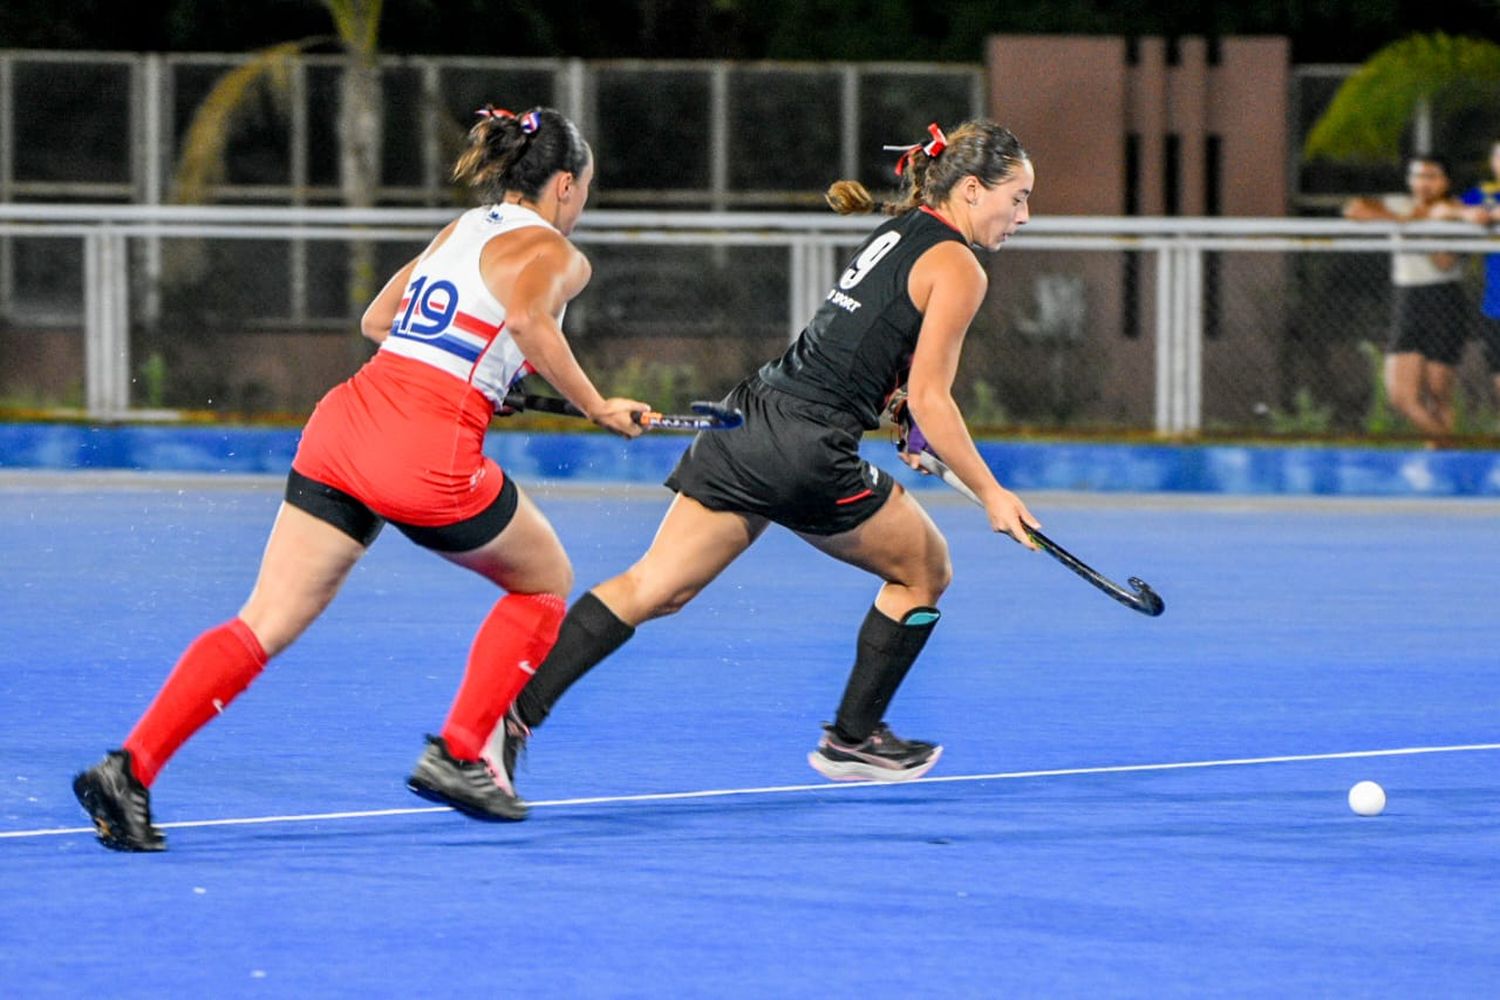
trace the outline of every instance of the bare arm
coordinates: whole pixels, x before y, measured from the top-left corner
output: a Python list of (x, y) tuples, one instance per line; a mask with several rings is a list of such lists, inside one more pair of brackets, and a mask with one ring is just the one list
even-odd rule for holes
[(527, 242), (510, 254), (498, 249), (492, 256), (487, 248), (481, 263), (487, 282), (506, 307), (506, 329), (526, 358), (553, 387), (598, 425), (626, 437), (636, 437), (642, 429), (632, 421), (632, 413), (650, 410), (649, 405), (633, 400), (603, 397), (577, 361), (557, 320), (564, 306), (585, 288), (592, 274), (587, 259), (562, 236), (549, 232)]
[(366, 309), (360, 321), (360, 332), (368, 339), (378, 344), (383, 342), (389, 334), (398, 312), (401, 297), (420, 258), (414, 258), (392, 276)]
[(418, 263), (446, 240), (456, 225), (456, 220), (444, 227), (423, 252), (395, 273), (371, 302), (361, 318), (360, 329), (363, 336), (378, 344), (387, 338), (398, 313), (402, 296), (411, 278), (411, 274)]
[[(1429, 206), (1415, 206), (1410, 214), (1399, 215), (1391, 211), (1380, 199), (1368, 198), (1355, 198), (1346, 203), (1343, 212), (1344, 216), (1353, 221), (1384, 221), (1407, 222), (1422, 219), (1458, 219), (1458, 204), (1454, 201), (1442, 201)], [(1448, 253), (1436, 253), (1429, 255), (1435, 267), (1445, 270), (1452, 267), (1457, 257)]]
[[(1463, 205), (1455, 198), (1446, 198), (1427, 205), (1419, 205), (1414, 208), (1410, 219), (1415, 220), (1422, 219), (1442, 221), (1463, 221)], [(1429, 255), (1434, 266), (1442, 270), (1448, 270), (1454, 267), (1458, 260), (1457, 255), (1449, 252), (1440, 252)]]
[(948, 242), (936, 246), (924, 253), (912, 270), (908, 285), (912, 299), (923, 315), (908, 385), (907, 405), (933, 451), (982, 500), (993, 530), (1005, 532), (1028, 547), (1036, 548), (1022, 525), (1040, 526), (1017, 495), (1001, 486), (977, 451), (952, 393), (965, 334), (987, 291), (987, 278), (970, 251), (958, 243)]
[(1445, 200), (1435, 204), (1428, 209), (1427, 217), (1434, 220), (1451, 221), (1478, 221), (1471, 217), (1471, 210), (1456, 200)]
[(1342, 213), (1345, 218), (1354, 221), (1402, 221), (1401, 217), (1392, 212), (1378, 198), (1361, 197), (1352, 199), (1345, 203)]

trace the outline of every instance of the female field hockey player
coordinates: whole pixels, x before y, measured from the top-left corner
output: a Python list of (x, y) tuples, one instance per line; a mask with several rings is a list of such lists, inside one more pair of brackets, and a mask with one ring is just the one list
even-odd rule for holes
[(431, 737), (408, 782), (414, 792), (479, 818), (516, 820), (526, 811), (512, 790), (480, 757), (496, 721), (555, 640), (572, 582), (572, 567), (548, 520), (482, 450), (490, 419), (514, 381), (533, 369), (598, 425), (626, 438), (642, 433), (632, 417), (650, 407), (634, 400), (602, 397), (575, 359), (559, 324), (566, 305), (590, 280), (590, 264), (567, 238), (586, 203), (593, 174), (592, 152), (572, 122), (553, 109), (535, 108), (521, 115), (486, 107), (454, 169), (454, 177), (483, 192), (488, 204), (464, 213), (438, 233), (426, 250), (394, 275), (364, 313), (360, 329), (381, 346), (367, 365), (324, 397), (305, 427), (253, 590), (236, 617), (197, 637), (120, 748), (74, 779), (74, 789), (106, 847), (138, 851), (163, 850), (165, 839), (152, 823), (148, 789), (173, 752), (228, 704), (320, 615), (387, 520), (419, 545), (505, 589), (474, 637), (464, 677), (440, 736)]
[[(892, 216), (859, 247), (814, 317), (787, 352), (736, 387), (723, 404), (744, 411), (744, 426), (729, 434), (699, 434), (665, 484), (677, 493), (648, 551), (632, 568), (586, 593), (569, 611), (552, 652), (506, 714), (490, 742), (490, 759), (512, 779), (517, 750), (568, 687), (632, 636), (640, 623), (680, 610), (775, 522), (797, 533), (818, 550), (877, 575), (883, 582), (858, 634), (855, 662), (836, 715), (809, 758), (813, 767), (831, 779), (909, 780), (925, 774), (939, 758), (939, 745), (897, 737), (883, 720), (887, 707), (940, 617), (936, 605), (952, 575), (946, 542), (920, 505), (887, 474), (861, 460), (858, 449), (862, 432), (877, 427), (884, 402), (905, 382), (908, 406), (936, 454), (982, 499), (992, 528), (1034, 548), (1022, 525), (1040, 526), (1017, 496), (999, 484), (975, 448), (951, 392), (965, 334), (984, 297), (988, 280), (973, 248), (996, 250), (1027, 221), (1034, 169), (1013, 133), (997, 124), (970, 122), (946, 136), (933, 124), (931, 141), (905, 149), (896, 169), (903, 182), (898, 202), (882, 206)], [(875, 203), (862, 184), (843, 180), (830, 187), (827, 201), (840, 213), (869, 212)]]

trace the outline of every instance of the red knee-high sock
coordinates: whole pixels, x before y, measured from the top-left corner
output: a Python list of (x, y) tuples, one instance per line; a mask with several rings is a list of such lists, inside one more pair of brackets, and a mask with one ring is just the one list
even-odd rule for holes
[(256, 636), (243, 621), (237, 618), (202, 633), (184, 652), (158, 694), (123, 745), (130, 753), (135, 776), (149, 787), (164, 764), (189, 737), (219, 713), (254, 680), (267, 663), (267, 656)]
[(478, 631), (471, 648), (465, 675), (441, 734), (452, 754), (459, 760), (477, 760), (498, 719), (534, 673), (554, 644), (565, 609), (565, 600), (550, 594), (509, 595), (498, 601)]

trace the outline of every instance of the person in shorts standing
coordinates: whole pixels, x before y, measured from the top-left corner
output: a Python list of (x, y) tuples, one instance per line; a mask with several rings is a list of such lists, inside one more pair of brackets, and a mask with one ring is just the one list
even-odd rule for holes
[[(1461, 288), (1462, 260), (1453, 253), (1393, 253), (1391, 274), (1394, 291), (1392, 328), (1385, 351), (1384, 382), (1390, 403), (1432, 443), (1440, 443), (1452, 435), (1455, 424), (1456, 367), (1462, 355), (1470, 318), (1470, 307)], [(1354, 199), (1345, 204), (1343, 216), (1354, 221), (1411, 221), (1451, 218), (1459, 203), (1451, 195), (1448, 166), (1441, 157), (1420, 154), (1408, 160), (1407, 193)]]

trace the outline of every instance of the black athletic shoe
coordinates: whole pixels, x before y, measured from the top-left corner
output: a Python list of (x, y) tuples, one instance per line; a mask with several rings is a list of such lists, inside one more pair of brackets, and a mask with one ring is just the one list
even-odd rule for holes
[(495, 773), (497, 781), (503, 781), (502, 786), (513, 795), (518, 795), (515, 784), (515, 773), (518, 760), (524, 754), (526, 743), (532, 732), (521, 720), (513, 704), (496, 726), (482, 753), (483, 758)]
[(93, 821), (99, 842), (106, 847), (119, 851), (156, 852), (166, 850), (164, 835), (152, 822), (148, 789), (132, 774), (130, 753), (122, 749), (109, 752), (99, 764), (76, 775), (73, 782), (75, 796)]
[(913, 780), (924, 775), (935, 765), (942, 753), (941, 746), (919, 740), (903, 740), (895, 735), (883, 721), (862, 743), (847, 744), (836, 735), (834, 726), (826, 725), (817, 749), (808, 755), (812, 767), (829, 779), (840, 781), (868, 780), (889, 782)]
[(462, 761), (453, 757), (442, 737), (428, 735), (428, 745), (407, 782), (409, 789), (423, 798), (449, 806), (473, 818), (489, 821), (519, 821), (526, 817), (528, 809), (507, 785), (503, 777), (484, 760)]

